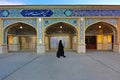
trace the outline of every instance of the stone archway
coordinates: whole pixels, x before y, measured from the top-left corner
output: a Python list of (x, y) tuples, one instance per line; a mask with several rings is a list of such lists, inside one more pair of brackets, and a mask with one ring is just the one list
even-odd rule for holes
[(49, 26), (45, 29), (45, 34), (46, 32), (45, 36), (46, 50), (54, 50), (55, 49), (56, 50), (57, 49), (59, 40), (62, 40), (64, 45), (64, 48), (67, 50), (76, 50), (77, 40), (77, 31), (75, 27), (67, 23), (63, 22), (58, 22), (56, 23), (55, 23)]
[(35, 28), (27, 24), (21, 22), (17, 22), (17, 23), (12, 24), (8, 26), (5, 30), (6, 35), (7, 37), (7, 41), (8, 51), (36, 51), (36, 47), (37, 43), (36, 45), (37, 42), (36, 37), (37, 33)]
[(99, 22), (95, 23), (87, 27), (85, 34), (86, 33), (85, 37), (86, 35), (85, 39), (86, 43), (86, 49), (90, 49), (101, 50), (113, 50), (113, 43), (115, 43), (117, 39), (116, 38), (117, 33), (116, 28), (112, 25), (108, 23), (104, 22)]

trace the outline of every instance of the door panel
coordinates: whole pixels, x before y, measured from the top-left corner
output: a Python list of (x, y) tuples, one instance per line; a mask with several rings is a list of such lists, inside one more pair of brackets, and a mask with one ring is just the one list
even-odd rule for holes
[(86, 36), (86, 48), (89, 49), (96, 49), (96, 36)]
[(20, 40), (21, 44), (20, 42), (21, 48), (23, 50), (35, 50), (36, 48), (36, 37), (34, 36), (21, 36), (21, 42)]
[(57, 49), (58, 47), (59, 42), (61, 39), (64, 46), (64, 48), (68, 49), (72, 48), (71, 47), (70, 37), (68, 36), (54, 36), (56, 37), (51, 37), (50, 40), (50, 48), (53, 49)]

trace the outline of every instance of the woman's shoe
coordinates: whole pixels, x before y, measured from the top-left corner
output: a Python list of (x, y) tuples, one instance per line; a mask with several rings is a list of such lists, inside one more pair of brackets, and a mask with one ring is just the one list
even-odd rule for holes
[(67, 56), (62, 56), (65, 58)]

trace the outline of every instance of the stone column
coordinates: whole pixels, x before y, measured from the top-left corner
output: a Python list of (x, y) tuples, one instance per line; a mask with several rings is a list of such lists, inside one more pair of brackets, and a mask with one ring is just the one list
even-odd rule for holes
[(4, 43), (4, 36), (7, 36), (3, 34), (4, 30), (3, 32), (3, 26), (2, 19), (0, 19), (0, 54), (4, 53), (8, 53), (7, 44), (8, 43)]
[(84, 19), (83, 18), (79, 18), (81, 19), (78, 19), (78, 36), (77, 34), (78, 38), (78, 42), (77, 51), (79, 53), (86, 53), (86, 49), (85, 40), (85, 30), (84, 25), (85, 27), (84, 23)]
[(44, 38), (45, 37), (44, 34), (44, 23), (42, 18), (38, 18), (37, 21), (37, 54), (44, 54), (45, 52)]
[[(117, 33), (116, 32), (117, 36), (117, 40), (114, 42), (113, 47), (113, 52), (117, 52), (120, 53), (120, 19), (119, 17), (117, 24), (117, 29), (116, 27)], [(115, 35), (114, 34), (114, 36), (115, 36)]]

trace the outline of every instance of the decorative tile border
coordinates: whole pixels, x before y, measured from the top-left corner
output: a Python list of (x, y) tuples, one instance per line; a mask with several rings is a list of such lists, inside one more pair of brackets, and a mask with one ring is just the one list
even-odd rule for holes
[(0, 17), (83, 17), (87, 16), (85, 17), (96, 16), (104, 16), (102, 17), (107, 16), (115, 16), (113, 17), (118, 16), (116, 17), (120, 16), (120, 9), (4, 9), (6, 10), (2, 9), (4, 10), (0, 10)]
[(9, 12), (9, 16), (7, 17), (16, 17), (14, 18), (20, 17), (20, 18), (24, 16), (21, 15), (21, 11), (23, 10), (19, 9), (9, 9), (8, 12)]
[(65, 13), (66, 9), (51, 9), (53, 13), (54, 14), (50, 17), (66, 17)]
[(119, 12), (120, 14), (120, 10), (118, 9), (119, 10), (113, 9), (71, 9), (70, 11), (72, 12), (71, 16), (82, 16), (80, 17), (87, 16), (120, 16)]
[(81, 18), (80, 23), (80, 43), (84, 44), (85, 43), (84, 40), (85, 34), (84, 30), (85, 26), (84, 28), (84, 22), (83, 18)]
[(38, 38), (40, 45), (42, 42), (42, 22), (41, 18), (39, 18), (38, 23)]

